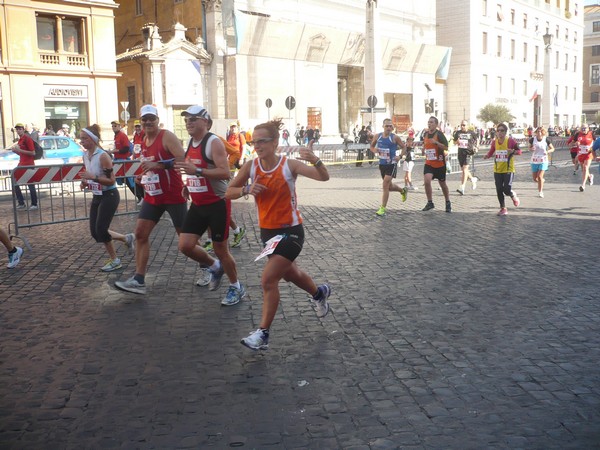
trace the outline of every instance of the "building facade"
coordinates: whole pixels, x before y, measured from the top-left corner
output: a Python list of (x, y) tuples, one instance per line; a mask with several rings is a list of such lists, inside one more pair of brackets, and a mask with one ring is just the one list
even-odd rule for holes
[[(184, 92), (194, 81), (205, 95), (202, 100), (214, 117), (224, 121), (239, 120), (243, 128), (277, 116), (286, 119), (288, 128), (295, 129), (297, 123), (320, 129), (323, 135), (337, 135), (351, 130), (355, 124), (380, 123), (384, 117), (392, 117), (401, 130), (414, 121), (425, 126), (427, 115), (443, 109), (443, 83), (436, 83), (436, 75), (449, 57), (449, 47), (436, 45), (436, 16), (434, 0), (424, 0), (418, 3), (387, 0), (308, 0), (301, 2), (285, 2), (269, 0), (189, 0), (174, 5), (172, 0), (157, 0), (147, 12), (143, 2), (133, 2), (119, 11), (116, 21), (120, 71), (126, 51), (143, 44), (144, 35), (125, 30), (129, 25), (142, 28), (145, 23), (163, 21), (158, 31), (165, 42), (175, 35), (174, 24), (177, 20), (186, 28), (185, 39), (194, 45), (204, 42), (207, 57), (196, 62), (200, 68), (195, 81), (191, 78), (176, 84)], [(132, 71), (130, 75), (124, 76), (119, 82), (119, 98), (128, 98), (127, 91), (135, 87), (137, 105), (152, 101), (166, 114), (160, 119), (176, 128), (178, 111), (185, 105), (169, 103), (164, 89), (150, 93), (155, 84), (142, 86), (142, 79)], [(366, 32), (366, 13), (369, 6), (375, 7), (374, 46), (370, 46)], [(378, 97), (377, 106), (381, 112), (362, 113), (370, 96)], [(375, 73), (378, 82), (368, 92), (365, 88), (365, 72)], [(365, 67), (372, 47), (378, 52), (373, 67)], [(156, 69), (168, 74), (170, 62), (166, 61)], [(156, 11), (164, 11), (173, 23), (166, 23)], [(168, 75), (162, 82), (169, 85)], [(194, 11), (202, 11), (201, 18)]]
[(114, 12), (117, 7), (113, 0), (45, 1), (22, 0), (17, 2), (0, 2), (0, 15), (1, 63), (0, 70), (0, 107), (1, 141), (5, 147), (13, 142), (12, 126), (17, 122), (32, 123), (43, 130), (51, 124), (56, 131), (64, 125), (68, 125), (72, 134), (90, 123), (98, 123), (107, 133), (107, 138), (111, 138), (110, 123), (117, 115), (116, 80), (118, 76), (115, 63)]
[(585, 7), (585, 25), (583, 55), (583, 114), (587, 123), (593, 123), (600, 124), (600, 5), (594, 5)]
[[(442, 18), (438, 31), (438, 41), (452, 47), (453, 51), (447, 83), (446, 109), (448, 120), (454, 124), (463, 119), (483, 126), (477, 118), (482, 107), (489, 103), (506, 105), (514, 117), (514, 123), (520, 126), (556, 125), (565, 127), (580, 123), (583, 91), (582, 81), (583, 15), (583, 1), (563, 0), (437, 0), (437, 15)], [(543, 35), (551, 35), (551, 45), (545, 44)]]

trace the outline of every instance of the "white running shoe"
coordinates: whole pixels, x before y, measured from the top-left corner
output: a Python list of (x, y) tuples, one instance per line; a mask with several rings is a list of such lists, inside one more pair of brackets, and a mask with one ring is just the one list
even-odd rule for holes
[(125, 235), (126, 242), (125, 243), (128, 253), (133, 254), (135, 254), (135, 236), (133, 233), (129, 233)]
[(324, 284), (317, 287), (324, 292), (323, 298), (317, 300), (313, 300), (315, 305), (315, 311), (318, 318), (324, 318), (328, 313), (330, 308), (327, 300), (331, 294), (331, 289), (329, 285)]
[(122, 268), (121, 262), (119, 258), (115, 258), (115, 259), (108, 260), (106, 264), (101, 268), (101, 271), (106, 272), (111, 272), (118, 269)]
[(210, 283), (211, 277), (211, 273), (209, 269), (205, 267), (201, 267), (200, 270), (200, 275), (196, 283), (197, 286), (206, 286)]
[(16, 252), (8, 254), (8, 262), (7, 267), (8, 269), (12, 269), (16, 267), (19, 264), (21, 256), (23, 255), (23, 250), (21, 247), (15, 246), (16, 250)]
[(146, 294), (146, 286), (144, 283), (140, 283), (136, 281), (134, 277), (132, 277), (124, 281), (116, 281), (115, 284), (116, 287), (124, 291), (139, 294)]
[(258, 329), (251, 333), (245, 338), (241, 339), (241, 343), (247, 347), (253, 350), (268, 350), (268, 346), (269, 334), (266, 330)]
[(592, 184), (593, 186), (594, 180), (594, 175), (592, 174), (590, 174), (588, 178), (589, 182), (590, 187)]
[(540, 191), (538, 195), (540, 198), (544, 198), (544, 194), (543, 191)]
[(477, 177), (473, 177), (471, 178), (472, 186), (472, 190), (475, 190), (477, 186), (477, 182), (479, 181)]

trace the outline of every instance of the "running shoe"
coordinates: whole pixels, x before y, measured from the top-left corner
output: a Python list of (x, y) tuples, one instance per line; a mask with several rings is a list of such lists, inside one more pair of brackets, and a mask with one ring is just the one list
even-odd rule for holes
[(211, 252), (213, 251), (213, 245), (212, 241), (207, 241), (202, 247), (205, 251), (210, 253)]
[(412, 190), (416, 191), (417, 189), (418, 191), (418, 187), (417, 187), (413, 185), (411, 185), (409, 189)]
[(584, 192), (585, 188), (583, 185), (579, 187), (579, 191), (582, 192)]
[(422, 210), (423, 211), (430, 211), (428, 210), (434, 209), (434, 203), (432, 201), (428, 201), (426, 205)]
[(244, 237), (246, 233), (246, 231), (245, 227), (241, 226), (239, 231), (238, 233), (234, 233), (234, 237), (233, 242), (231, 246), (233, 248), (238, 248), (241, 244), (241, 242)]
[(472, 186), (472, 190), (475, 190), (477, 188), (477, 184), (479, 180), (478, 179), (477, 177), (473, 177), (471, 178)]
[(211, 279), (211, 273), (209, 269), (205, 267), (200, 267), (200, 275), (196, 283), (197, 286), (207, 286), (209, 283)]
[(27, 209), (31, 211), (32, 210), (37, 210), (39, 209), (38, 205), (32, 205)]
[(459, 188), (455, 191), (458, 192), (461, 196), (464, 195), (464, 188)]
[(140, 283), (132, 277), (124, 281), (115, 281), (115, 285), (118, 289), (129, 292), (143, 295), (146, 294), (146, 287), (145, 283)]
[(268, 345), (269, 335), (268, 331), (258, 329), (251, 333), (245, 338), (240, 341), (243, 345), (253, 350), (268, 350)]
[(133, 233), (129, 233), (125, 235), (126, 242), (125, 240), (125, 246), (127, 247), (127, 251), (130, 255), (135, 253), (135, 236)]
[(538, 195), (540, 198), (544, 198), (544, 194), (543, 191), (540, 191)]
[(218, 289), (220, 287), (224, 273), (224, 270), (221, 264), (219, 268), (216, 272), (215, 272), (210, 269), (209, 270), (211, 274), (211, 278), (208, 285), (210, 291), (214, 291)]
[(499, 216), (504, 216), (508, 215), (508, 212), (507, 208), (501, 208), (499, 212), (496, 214)]
[(21, 247), (15, 246), (16, 250), (14, 253), (8, 253), (8, 262), (7, 267), (8, 269), (12, 269), (16, 267), (19, 264), (21, 256), (23, 255), (23, 250)]
[(452, 211), (451, 201), (446, 201), (446, 207), (445, 209), (447, 213), (451, 213)]
[(16, 206), (16, 209), (26, 209), (26, 205), (24, 204), (20, 204)]
[(512, 200), (515, 207), (518, 207), (520, 205), (520, 201), (516, 194), (516, 193), (513, 192), (513, 195)]
[(315, 311), (318, 318), (324, 318), (328, 313), (330, 308), (327, 300), (331, 294), (331, 289), (329, 285), (325, 284), (318, 286), (319, 290), (322, 295), (322, 298), (318, 300), (313, 300), (315, 305)]
[(386, 213), (386, 208), (383, 206), (382, 206), (376, 211), (376, 215), (381, 217), (385, 215)]
[(227, 293), (225, 298), (221, 301), (221, 305), (227, 306), (231, 306), (235, 305), (240, 302), (242, 298), (246, 295), (246, 291), (243, 285), (240, 282), (240, 287), (239, 289), (231, 285), (230, 285)]
[(594, 184), (594, 175), (592, 174), (590, 174), (588, 178), (589, 182), (589, 184), (590, 186)]
[(402, 202), (405, 202), (407, 198), (407, 195), (408, 191), (406, 187), (400, 191), (401, 195)]
[(114, 258), (116, 259), (111, 259), (107, 261), (107, 262), (101, 269), (101, 271), (106, 272), (111, 272), (122, 268), (121, 261), (119, 258)]

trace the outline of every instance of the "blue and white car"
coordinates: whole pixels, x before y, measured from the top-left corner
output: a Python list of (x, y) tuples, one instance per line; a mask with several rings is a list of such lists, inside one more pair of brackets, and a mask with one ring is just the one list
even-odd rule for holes
[[(43, 158), (35, 161), (35, 165), (58, 165), (72, 163), (82, 163), (83, 159), (83, 150), (81, 146), (71, 138), (62, 136), (40, 136), (39, 143), (44, 150), (44, 154)], [(0, 170), (4, 171), (13, 169), (17, 166), (19, 159), (19, 155), (8, 149), (0, 152)]]

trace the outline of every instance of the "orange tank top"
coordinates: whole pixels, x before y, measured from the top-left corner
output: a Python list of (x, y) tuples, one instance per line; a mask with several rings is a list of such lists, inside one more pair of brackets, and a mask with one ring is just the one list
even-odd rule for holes
[(259, 158), (254, 159), (252, 164), (250, 177), (252, 181), (263, 185), (268, 188), (255, 198), (258, 214), (260, 227), (266, 229), (275, 229), (286, 228), (298, 225), (302, 223), (302, 218), (300, 212), (297, 207), (297, 198), (295, 188), (295, 178), (289, 167), (286, 156), (281, 156), (277, 165), (269, 171), (265, 171), (261, 166)]

